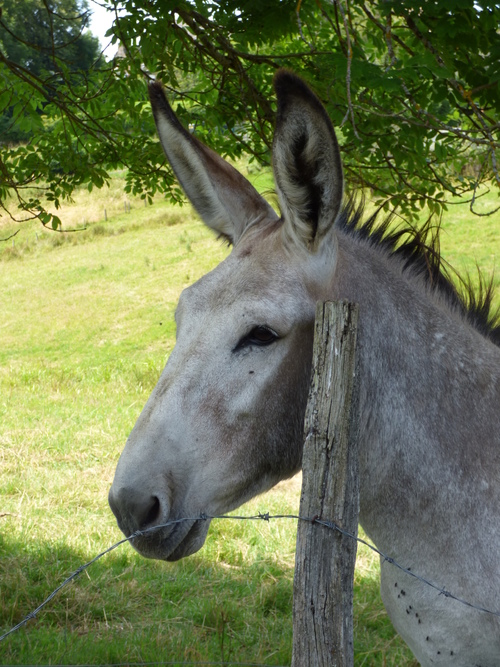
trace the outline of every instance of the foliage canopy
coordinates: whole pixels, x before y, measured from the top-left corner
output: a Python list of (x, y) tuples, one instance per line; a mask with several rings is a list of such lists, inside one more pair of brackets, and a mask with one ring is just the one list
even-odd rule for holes
[[(59, 220), (43, 211), (39, 196), (24, 188), (43, 182), (45, 195), (57, 205), (80, 183), (101, 187), (108, 178), (109, 170), (119, 166), (128, 167), (128, 189), (147, 198), (159, 189), (175, 199), (181, 196), (157, 143), (147, 99), (146, 81), (153, 76), (162, 79), (182, 122), (195, 128), (201, 139), (223, 154), (236, 158), (244, 151), (263, 164), (269, 162), (274, 114), (272, 79), (277, 68), (286, 66), (301, 74), (321, 97), (338, 131), (349, 188), (370, 188), (378, 200), (412, 217), (426, 204), (437, 213), (444, 207), (446, 194), (459, 195), (473, 207), (479, 185), (487, 181), (500, 189), (498, 159), (500, 143), (500, 6), (494, 0), (281, 0), (124, 0), (101, 0), (115, 12), (113, 39), (122, 44), (124, 56), (106, 64), (98, 61), (77, 78), (62, 50), (52, 49), (50, 62), (58, 64), (56, 86), (54, 70), (34, 72), (21, 65), (17, 56), (10, 56), (6, 46), (7, 18), (0, 19), (0, 113), (12, 108), (16, 123), (32, 129), (29, 143), (4, 148), (1, 163), (0, 201), (5, 202), (8, 192), (15, 189), (20, 206), (57, 226)], [(66, 0), (44, 0), (43, 6), (55, 15)], [(43, 123), (37, 111), (43, 107)], [(16, 40), (27, 40), (16, 32)]]

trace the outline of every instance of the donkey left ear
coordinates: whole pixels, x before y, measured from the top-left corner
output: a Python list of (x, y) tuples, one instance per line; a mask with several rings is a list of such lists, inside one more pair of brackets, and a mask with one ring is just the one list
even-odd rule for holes
[(316, 250), (321, 240), (332, 226), (340, 211), (343, 197), (343, 175), (339, 149), (333, 126), (321, 102), (301, 79), (287, 70), (279, 70), (275, 77), (274, 84), (277, 96), (277, 117), (273, 148), (273, 163), (275, 180), (284, 219), (285, 230), (292, 241)]
[(157, 130), (165, 153), (185, 193), (206, 224), (228, 240), (228, 242), (235, 244), (248, 226), (265, 221), (276, 220), (277, 216), (271, 206), (239, 172), (230, 164), (188, 132), (180, 123), (171, 108), (165, 96), (162, 85), (158, 82), (154, 82), (149, 85), (149, 93)]

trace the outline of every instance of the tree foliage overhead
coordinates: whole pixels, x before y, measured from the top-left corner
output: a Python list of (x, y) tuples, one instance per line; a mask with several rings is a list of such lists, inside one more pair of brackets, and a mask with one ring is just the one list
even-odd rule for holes
[[(4, 203), (10, 190), (16, 190), (22, 208), (40, 210), (38, 197), (23, 198), (23, 189), (43, 180), (47, 182), (49, 199), (55, 199), (63, 192), (69, 193), (78, 179), (75, 168), (79, 160), (78, 141), (74, 130), (78, 101), (84, 102), (89, 93), (96, 90), (96, 83), (92, 80), (102, 60), (98, 40), (85, 30), (88, 23), (89, 14), (85, 0), (0, 0), (0, 142), (2, 149), (0, 160), (0, 202)], [(64, 178), (70, 170), (74, 172), (71, 179)], [(49, 220), (42, 211), (42, 220)]]
[(50, 4), (39, 0), (2, 0), (2, 51), (8, 59), (37, 76), (61, 72), (61, 62), (71, 71), (88, 70), (99, 56), (99, 41), (89, 33), (82, 32), (88, 23), (89, 12), (86, 4), (77, 0), (53, 0)]
[[(412, 216), (426, 203), (438, 213), (448, 194), (460, 195), (473, 206), (479, 184), (486, 181), (499, 189), (500, 105), (500, 7), (492, 0), (280, 0), (122, 0), (112, 32), (124, 47), (126, 57), (95, 69), (75, 84), (66, 69), (56, 97), (45, 92), (50, 75), (28, 75), (10, 62), (3, 47), (5, 19), (0, 24), (0, 77), (7, 77), (27, 117), (30, 108), (42, 106), (51, 124), (52, 158), (59, 170), (38, 164), (47, 151), (36, 126), (29, 144), (5, 151), (0, 168), (5, 176), (1, 197), (8, 187), (16, 188), (22, 205), (37, 211), (36, 197), (30, 202), (23, 197), (23, 186), (40, 175), (56, 205), (78, 183), (100, 186), (113, 166), (124, 165), (129, 168), (129, 189), (146, 197), (159, 189), (177, 197), (178, 192), (156, 140), (146, 96), (146, 80), (153, 75), (163, 81), (183, 122), (193, 126), (204, 141), (221, 153), (234, 157), (246, 152), (264, 164), (269, 161), (274, 113), (272, 78), (276, 69), (285, 65), (303, 76), (323, 100), (338, 132), (350, 188), (370, 188), (376, 197)], [(19, 156), (30, 157), (30, 177)], [(5, 95), (0, 95), (0, 112), (5, 106)], [(46, 6), (55, 0), (39, 0)]]

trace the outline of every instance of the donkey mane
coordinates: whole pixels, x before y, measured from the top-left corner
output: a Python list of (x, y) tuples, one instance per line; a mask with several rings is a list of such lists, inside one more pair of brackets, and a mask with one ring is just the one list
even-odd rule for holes
[(500, 308), (493, 308), (494, 289), (492, 277), (487, 279), (478, 268), (478, 287), (473, 285), (470, 275), (462, 276), (443, 259), (440, 252), (440, 227), (430, 219), (423, 225), (417, 228), (406, 222), (394, 226), (394, 214), (390, 214), (380, 221), (380, 208), (371, 215), (365, 218), (365, 201), (349, 198), (336, 221), (336, 227), (349, 235), (387, 252), (390, 257), (397, 258), (402, 264), (403, 272), (410, 272), (423, 278), (430, 290), (443, 296), (451, 308), (457, 311), (482, 335), (500, 347)]

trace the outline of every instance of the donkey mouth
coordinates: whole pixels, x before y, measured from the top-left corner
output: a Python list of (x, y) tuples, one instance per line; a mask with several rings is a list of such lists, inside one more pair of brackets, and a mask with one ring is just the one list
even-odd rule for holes
[(154, 559), (170, 561), (175, 561), (188, 556), (199, 550), (204, 544), (210, 523), (210, 519), (194, 519), (177, 522), (173, 527), (170, 525), (153, 527), (146, 532), (130, 540), (131, 546), (144, 557)]

